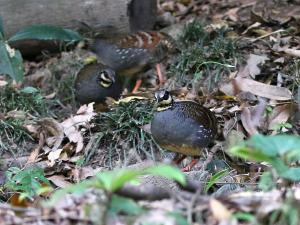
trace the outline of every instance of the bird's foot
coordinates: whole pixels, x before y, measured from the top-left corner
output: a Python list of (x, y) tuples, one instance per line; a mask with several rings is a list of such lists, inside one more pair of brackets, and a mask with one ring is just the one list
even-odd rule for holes
[(185, 167), (182, 169), (180, 170), (183, 172), (190, 172), (193, 167), (198, 163), (199, 159), (197, 158), (198, 159), (193, 159), (190, 164), (189, 164)]
[(142, 80), (140, 79), (139, 78), (136, 82), (135, 86), (132, 91), (132, 93), (136, 93), (140, 87), (142, 83)]
[(165, 82), (165, 78), (161, 71), (161, 65), (160, 64), (156, 64), (156, 68), (157, 74), (159, 80), (159, 84), (160, 86)]

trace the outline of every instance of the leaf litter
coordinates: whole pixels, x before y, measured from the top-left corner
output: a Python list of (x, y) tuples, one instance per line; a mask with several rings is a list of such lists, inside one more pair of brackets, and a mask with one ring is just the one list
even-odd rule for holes
[[(227, 29), (223, 37), (232, 40), (238, 46), (235, 50), (238, 54), (231, 55), (230, 62), (217, 62), (218, 58), (213, 58), (215, 52), (207, 52), (198, 69), (197, 62), (191, 60), (183, 72), (184, 81), (178, 85), (176, 76), (168, 73), (168, 80), (164, 87), (169, 89), (176, 82), (175, 99), (192, 99), (202, 103), (216, 113), (223, 137), (218, 138), (219, 149), (212, 157), (208, 148), (206, 156), (213, 164), (217, 158), (229, 162), (231, 172), (227, 175), (230, 182), (217, 182), (206, 196), (201, 190), (189, 192), (174, 188), (176, 185), (153, 179), (150, 183), (154, 188), (158, 186), (171, 191), (172, 195), (164, 200), (147, 201), (147, 198), (135, 201), (138, 205), (147, 208), (147, 214), (136, 216), (118, 213), (118, 217), (109, 216), (109, 224), (130, 224), (149, 223), (178, 224), (181, 218), (187, 224), (256, 224), (272, 221), (271, 214), (277, 221), (282, 222), (287, 214), (283, 207), (294, 206), (299, 199), (299, 186), (296, 182), (292, 188), (287, 188), (282, 180), (278, 179), (276, 185), (286, 190), (275, 188), (266, 192), (257, 192), (258, 185), (256, 177), (260, 177), (264, 168), (270, 169), (269, 165), (261, 165), (253, 162), (233, 159), (226, 150), (257, 133), (274, 134), (299, 134), (299, 122), (293, 119), (296, 112), (294, 98), (299, 81), (298, 73), (299, 57), (299, 28), (298, 3), (277, 2), (269, 0), (259, 1), (245, 1), (237, 0), (223, 1), (168, 0), (159, 2), (159, 10), (162, 15), (168, 13), (169, 23), (183, 24), (190, 24), (197, 17), (209, 25), (207, 31), (211, 41), (220, 29)], [(112, 132), (107, 141), (96, 136), (101, 128), (106, 129), (107, 124), (103, 124), (103, 115), (108, 118), (126, 104), (142, 101), (152, 105), (151, 94), (153, 90), (151, 86), (141, 90), (147, 93), (140, 96), (130, 95), (112, 104), (112, 110), (103, 114), (99, 123), (94, 122), (97, 116), (92, 104), (79, 107), (72, 96), (72, 90), (66, 94), (62, 85), (60, 90), (53, 86), (66, 81), (67, 87), (71, 87), (72, 78), (83, 62), (90, 54), (83, 50), (77, 49), (72, 52), (65, 52), (59, 57), (52, 57), (39, 63), (25, 62), (26, 74), (26, 85), (43, 88), (43, 97), (49, 104), (50, 111), (44, 116), (31, 118), (23, 127), (34, 137), (35, 145), (24, 159), (16, 157), (12, 163), (22, 167), (42, 163), (47, 179), (51, 181), (53, 187), (66, 187), (70, 184), (92, 176), (108, 167), (136, 166), (146, 164), (144, 160), (153, 158), (159, 161), (169, 158), (168, 154), (153, 147), (156, 152), (136, 151), (137, 146), (134, 140), (131, 145), (120, 136)], [(19, 209), (4, 202), (0, 204), (0, 222), (4, 224), (51, 224), (64, 223), (99, 224), (106, 214), (107, 204), (104, 191), (98, 190), (86, 190), (83, 196), (65, 195), (62, 202), (53, 208), (38, 206)], [(198, 189), (208, 182), (212, 175), (207, 168), (196, 167), (196, 170), (185, 174), (198, 184)], [(17, 108), (1, 112), (0, 117), (3, 121), (28, 118), (32, 112)], [(149, 129), (145, 128), (149, 122), (141, 123), (136, 119), (134, 127), (140, 133), (144, 128), (149, 136)], [(214, 197), (218, 191), (230, 184), (236, 184), (239, 188), (229, 189)], [(165, 64), (168, 72), (171, 64), (181, 66), (177, 57)], [(118, 151), (113, 151), (109, 143), (116, 140)], [(1, 77), (0, 91), (8, 85)], [(218, 42), (209, 44), (211, 49), (216, 45), (216, 49), (221, 48)], [(12, 155), (6, 152), (2, 157), (3, 162)], [(224, 65), (235, 65), (229, 70), (223, 70)], [(84, 158), (88, 155), (91, 160), (84, 163)], [(85, 207), (89, 207), (85, 215), (83, 211)], [(0, 166), (2, 172), (7, 168)], [(212, 88), (207, 88), (208, 84), (212, 84)], [(144, 140), (150, 146), (155, 145)], [(176, 28), (177, 32), (185, 32)], [(56, 80), (58, 74), (63, 75)], [(25, 219), (19, 217), (20, 212)]]

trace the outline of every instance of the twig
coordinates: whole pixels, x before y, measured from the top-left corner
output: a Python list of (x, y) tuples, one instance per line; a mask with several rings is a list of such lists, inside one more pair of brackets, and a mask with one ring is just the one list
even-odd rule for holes
[(205, 169), (210, 162), (212, 161), (213, 157), (219, 149), (220, 145), (219, 147), (219, 144), (215, 144), (217, 145), (213, 146), (213, 148), (211, 148), (209, 153), (208, 154), (207, 159), (203, 162), (202, 166), (202, 170), (206, 170)]
[(187, 208), (187, 219), (190, 224), (192, 224), (192, 220), (193, 208), (196, 201), (198, 197), (202, 192), (203, 188), (201, 187), (202, 188), (198, 188), (198, 189), (194, 195), (193, 196), (190, 202), (190, 203)]
[(171, 197), (170, 191), (169, 191), (165, 189), (150, 185), (136, 186), (135, 186), (127, 184), (126, 185), (117, 191), (116, 193), (122, 196), (131, 198), (135, 200), (149, 200), (151, 201), (160, 200)]
[(280, 29), (275, 31), (261, 36), (251, 40), (251, 42), (256, 42), (256, 41), (264, 38), (272, 35), (278, 33), (284, 32), (286, 30)]

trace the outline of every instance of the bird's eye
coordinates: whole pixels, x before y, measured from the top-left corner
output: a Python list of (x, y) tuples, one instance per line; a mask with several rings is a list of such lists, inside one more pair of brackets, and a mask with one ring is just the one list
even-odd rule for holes
[(114, 81), (110, 76), (107, 71), (104, 70), (100, 72), (99, 75), (99, 79), (100, 85), (106, 88), (111, 86)]
[(100, 79), (106, 81), (111, 81), (111, 79), (108, 74), (107, 71), (104, 70), (100, 72)]
[(168, 100), (169, 98), (169, 93), (167, 91), (164, 93), (163, 100)]

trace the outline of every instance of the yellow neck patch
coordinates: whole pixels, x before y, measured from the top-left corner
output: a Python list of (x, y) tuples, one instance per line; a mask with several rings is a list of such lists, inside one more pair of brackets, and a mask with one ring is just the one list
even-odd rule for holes
[(173, 105), (170, 104), (168, 105), (166, 105), (158, 106), (157, 109), (158, 112), (163, 111), (168, 109)]

